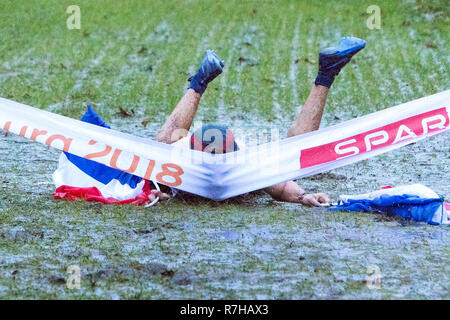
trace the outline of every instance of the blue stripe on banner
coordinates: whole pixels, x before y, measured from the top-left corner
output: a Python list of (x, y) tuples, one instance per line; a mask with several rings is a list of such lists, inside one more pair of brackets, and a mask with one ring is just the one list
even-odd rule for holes
[[(137, 184), (141, 182), (142, 178), (102, 164), (65, 152), (67, 159), (85, 173), (94, 179), (106, 185), (114, 179), (118, 180), (122, 185), (127, 184), (132, 188), (136, 188)], [(81, 121), (89, 123), (110, 129), (110, 126), (104, 122), (98, 114), (94, 111), (90, 105), (88, 105), (88, 109), (82, 118)]]

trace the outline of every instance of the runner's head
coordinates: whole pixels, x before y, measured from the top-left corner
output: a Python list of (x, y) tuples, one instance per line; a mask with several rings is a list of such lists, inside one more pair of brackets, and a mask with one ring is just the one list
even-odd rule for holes
[(211, 123), (209, 124), (204, 124), (201, 128), (197, 130), (191, 135), (190, 144), (190, 148), (196, 150), (218, 154), (236, 151), (240, 150), (234, 138), (233, 132), (227, 128), (229, 127), (217, 124)]

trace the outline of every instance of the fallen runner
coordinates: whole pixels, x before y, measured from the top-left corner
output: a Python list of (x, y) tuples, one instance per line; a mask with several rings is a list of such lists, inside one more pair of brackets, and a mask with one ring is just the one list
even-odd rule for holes
[[(224, 153), (246, 148), (241, 142), (235, 140), (231, 131), (225, 126), (214, 124), (205, 125), (190, 136), (180, 137), (179, 133), (187, 132), (191, 126), (201, 98), (209, 83), (221, 73), (224, 65), (220, 58), (211, 51), (207, 51), (197, 74), (190, 79), (190, 87), (175, 109), (164, 124), (156, 137), (157, 141), (174, 144), (182, 147), (200, 150), (206, 152)], [(319, 71), (314, 85), (300, 113), (288, 132), (287, 137), (290, 137), (317, 130), (320, 124), (329, 90), (335, 78), (343, 67), (351, 60), (352, 56), (365, 47), (365, 41), (354, 37), (346, 37), (341, 39), (339, 46), (325, 49), (319, 53)], [(299, 203), (310, 206), (317, 206), (330, 202), (328, 195), (324, 193), (309, 194), (293, 181), (289, 181), (263, 189), (276, 200), (288, 202)], [(215, 132), (222, 134), (222, 139), (216, 139), (223, 144), (214, 143)], [(186, 193), (174, 189), (173, 193), (177, 196), (182, 196)]]
[[(58, 169), (54, 174), (54, 180), (57, 187), (56, 198), (79, 198), (106, 203), (128, 203), (141, 204), (153, 200), (157, 197), (164, 200), (168, 195), (160, 191), (150, 189), (150, 182), (133, 175), (80, 157), (65, 153), (61, 157)], [(246, 148), (243, 143), (235, 139), (231, 130), (226, 125), (212, 124), (207, 124), (189, 136), (188, 132), (193, 122), (201, 98), (209, 83), (222, 73), (224, 62), (212, 51), (208, 50), (197, 73), (190, 80), (190, 86), (186, 93), (179, 102), (156, 136), (157, 141), (185, 148), (189, 148), (205, 152), (218, 153), (231, 152)], [(319, 55), (319, 71), (313, 87), (301, 111), (288, 131), (287, 138), (318, 130), (320, 124), (329, 90), (335, 78), (354, 55), (365, 47), (365, 41), (354, 37), (344, 37), (338, 46), (322, 50)], [(329, 196), (324, 193), (313, 193), (309, 194), (293, 181), (288, 181), (264, 189), (274, 200), (303, 204), (309, 206), (319, 206), (330, 202)], [(90, 107), (82, 120), (87, 122), (105, 127), (109, 127)], [(194, 196), (186, 192), (172, 188), (173, 195), (177, 197)], [(77, 181), (77, 188), (70, 187), (71, 181)], [(145, 201), (146, 197), (150, 200)]]

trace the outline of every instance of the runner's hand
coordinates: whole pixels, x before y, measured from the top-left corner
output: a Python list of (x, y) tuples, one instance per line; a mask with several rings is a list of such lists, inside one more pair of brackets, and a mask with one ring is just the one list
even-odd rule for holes
[(329, 197), (327, 194), (323, 193), (316, 193), (312, 194), (306, 194), (299, 196), (299, 202), (302, 204), (310, 207), (315, 206), (319, 206), (322, 204), (328, 204), (331, 202)]
[(161, 201), (169, 199), (169, 196), (161, 191), (156, 190), (152, 190), (152, 193), (148, 196), (150, 201), (151, 202), (155, 200), (157, 196), (158, 197), (159, 197), (160, 202)]

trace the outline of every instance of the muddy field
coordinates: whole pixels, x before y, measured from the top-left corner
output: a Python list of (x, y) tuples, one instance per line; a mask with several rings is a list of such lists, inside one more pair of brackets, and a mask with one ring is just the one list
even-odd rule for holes
[[(341, 1), (336, 5), (305, 2), (248, 1), (209, 5), (203, 1), (172, 2), (143, 0), (134, 6), (118, 0), (114, 6), (104, 1), (79, 1), (82, 12), (82, 30), (68, 31), (65, 27), (67, 2), (7, 1), (0, 3), (0, 33), (4, 40), (0, 45), (0, 96), (75, 118), (80, 117), (89, 102), (115, 129), (152, 138), (186, 87), (186, 78), (195, 71), (205, 49), (212, 48), (226, 61), (225, 71), (208, 89), (200, 105), (198, 120), (223, 122), (241, 131), (278, 128), (282, 138), (287, 127), (303, 104), (316, 73), (317, 53), (320, 47), (334, 44), (343, 35), (351, 34), (367, 39), (367, 46), (339, 76), (332, 88), (322, 126), (327, 126), (450, 88), (448, 73), (450, 67), (448, 23), (449, 9), (445, 1), (379, 1), (383, 19), (381, 30), (370, 30), (365, 27), (367, 5), (354, 1)], [(53, 201), (52, 172), (56, 169), (59, 152), (11, 135), (0, 134), (0, 298), (189, 299), (324, 299), (450, 299), (450, 227), (435, 226), (377, 214), (336, 212), (276, 202), (262, 194), (252, 194), (237, 201), (215, 202), (209, 200), (189, 202), (173, 199), (150, 208), (107, 206), (94, 203)], [(368, 160), (298, 181), (306, 190), (313, 192), (326, 191), (335, 199), (341, 194), (354, 194), (375, 190), (383, 186), (422, 183), (450, 201), (450, 149), (446, 133)], [(68, 289), (68, 266), (78, 267), (81, 272), (80, 288)], [(369, 287), (366, 282), (375, 269), (381, 281), (377, 287)]]

